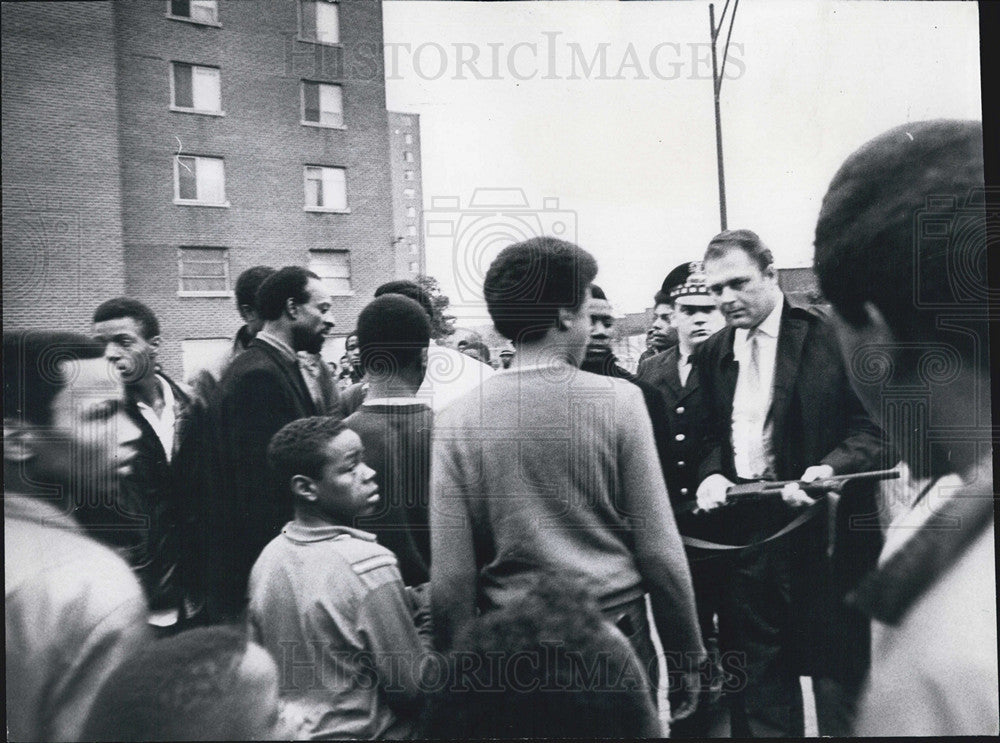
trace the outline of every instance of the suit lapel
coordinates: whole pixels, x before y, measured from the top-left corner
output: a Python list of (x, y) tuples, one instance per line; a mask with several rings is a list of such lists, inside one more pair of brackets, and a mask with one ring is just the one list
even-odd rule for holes
[(275, 348), (256, 338), (252, 343), (263, 350), (282, 372), (291, 388), (298, 398), (300, 404), (309, 416), (318, 414), (315, 403), (302, 377), (297, 361), (291, 361)]
[(126, 404), (126, 408), (130, 417), (141, 432), (142, 438), (146, 443), (156, 454), (158, 458), (166, 460), (166, 456), (163, 445), (152, 426), (140, 410), (136, 401), (130, 398)]
[(805, 339), (810, 325), (808, 319), (802, 316), (802, 311), (786, 302), (784, 306), (777, 347), (771, 407), (769, 415), (775, 427), (774, 440), (781, 441), (781, 432), (794, 387)]
[(727, 326), (722, 332), (726, 334), (722, 337), (722, 351), (719, 362), (719, 377), (722, 381), (722, 385), (716, 391), (721, 403), (721, 409), (724, 414), (725, 420), (731, 420), (737, 380), (739, 369), (733, 351), (735, 335), (735, 329)]

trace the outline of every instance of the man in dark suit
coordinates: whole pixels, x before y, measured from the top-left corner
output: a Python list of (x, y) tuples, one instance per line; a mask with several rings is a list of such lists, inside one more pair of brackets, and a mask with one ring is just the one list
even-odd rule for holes
[(126, 389), (125, 412), (141, 433), (137, 446), (137, 455), (130, 473), (122, 479), (118, 499), (112, 508), (83, 508), (78, 517), (96, 537), (116, 548), (125, 556), (144, 588), (151, 610), (151, 622), (165, 633), (176, 626), (181, 599), (178, 569), (180, 545), (180, 520), (179, 497), (184, 487), (183, 474), (176, 469), (176, 456), (188, 435), (193, 398), (190, 390), (174, 381), (159, 369), (157, 358), (161, 342), (159, 322), (152, 310), (142, 302), (128, 297), (117, 297), (103, 302), (93, 313), (93, 336), (105, 347), (105, 355), (121, 376)]
[[(666, 429), (667, 455), (664, 464), (665, 478), (680, 533), (685, 537), (716, 537), (711, 528), (715, 519), (713, 515), (693, 514), (698, 483), (698, 468), (705, 431), (701, 390), (694, 359), (697, 348), (714, 333), (723, 327), (724, 322), (708, 292), (701, 261), (680, 264), (668, 274), (654, 300), (658, 317), (668, 317), (678, 340), (678, 344), (641, 362), (638, 371), (639, 382), (653, 386), (661, 397), (663, 414), (662, 427)], [(717, 633), (715, 628), (718, 582), (715, 571), (719, 564), (716, 554), (687, 548), (702, 635), (713, 663), (717, 664)], [(719, 680), (716, 673), (707, 668), (702, 680), (706, 687), (695, 714), (670, 726), (670, 736), (676, 738), (694, 738), (709, 737), (716, 721), (720, 716), (716, 705), (710, 703), (708, 688)]]
[(321, 389), (303, 368), (299, 353), (318, 354), (327, 335), (334, 325), (329, 294), (316, 274), (299, 267), (285, 267), (266, 279), (258, 291), (257, 303), (265, 324), (246, 350), (234, 359), (220, 380), (218, 398), (213, 402), (219, 449), (218, 492), (211, 495), (208, 571), (208, 614), (213, 621), (237, 617), (245, 605), (246, 584), (253, 562), (265, 546), (292, 516), (292, 503), (282, 488), (274, 487), (266, 462), (266, 448), (273, 434), (292, 420), (324, 413)]
[[(887, 467), (881, 431), (872, 423), (851, 388), (832, 326), (818, 313), (791, 303), (779, 288), (770, 250), (750, 230), (731, 230), (712, 238), (705, 255), (706, 283), (729, 327), (706, 341), (699, 351), (700, 380), (708, 417), (705, 456), (701, 462), (697, 504), (706, 512), (724, 505), (727, 488), (735, 483), (766, 479), (811, 481), (820, 478)], [(737, 736), (803, 736), (803, 704), (798, 676), (813, 675), (821, 734), (830, 734), (831, 720), (848, 716), (852, 694), (843, 675), (834, 673), (832, 652), (844, 649), (836, 640), (842, 618), (829, 580), (827, 503), (796, 505), (780, 500), (725, 506), (734, 538), (753, 547), (736, 552), (726, 576), (719, 616), (721, 649), (745, 654), (745, 687), (731, 696), (732, 733)], [(798, 519), (805, 521), (785, 536), (758, 545)], [(863, 494), (845, 492), (844, 501), (859, 499)]]

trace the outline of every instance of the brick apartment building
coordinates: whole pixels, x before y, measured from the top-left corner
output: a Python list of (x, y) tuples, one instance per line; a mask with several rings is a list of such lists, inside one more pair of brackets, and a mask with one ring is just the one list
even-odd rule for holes
[(425, 273), (425, 248), (423, 234), (423, 204), (420, 138), (420, 115), (388, 111), (394, 235), (396, 245), (396, 274), (400, 277), (407, 277)]
[[(144, 0), (137, 2), (3, 4), (3, 208), (4, 328), (43, 327), (87, 331), (94, 306), (121, 293), (143, 299), (159, 315), (163, 331), (162, 363), (166, 371), (179, 376), (229, 340), (239, 323), (231, 295), (236, 276), (251, 265), (307, 265), (323, 277), (334, 296), (335, 333), (346, 334), (378, 283), (423, 267), (421, 248), (413, 259), (393, 220), (389, 127), (385, 105), (381, 3), (364, 0)], [(414, 204), (419, 236), (419, 189)], [(419, 147), (408, 150), (419, 167)], [(329, 343), (331, 358), (343, 344)]]

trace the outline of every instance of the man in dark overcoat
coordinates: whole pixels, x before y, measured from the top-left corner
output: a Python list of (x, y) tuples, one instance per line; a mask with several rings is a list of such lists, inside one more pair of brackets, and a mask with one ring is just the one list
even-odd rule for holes
[[(726, 508), (731, 541), (755, 546), (734, 552), (723, 588), (719, 617), (721, 650), (741, 653), (745, 663), (742, 687), (730, 696), (732, 733), (737, 736), (800, 736), (805, 733), (799, 675), (813, 676), (821, 734), (834, 734), (847, 722), (867, 658), (863, 618), (848, 616), (835, 590), (828, 548), (832, 553), (829, 499), (807, 506), (776, 500), (725, 506), (727, 488), (735, 483), (763, 480), (811, 480), (890, 467), (881, 430), (871, 421), (851, 387), (832, 326), (818, 311), (794, 304), (779, 288), (771, 251), (750, 230), (730, 230), (713, 237), (705, 254), (706, 284), (729, 326), (702, 344), (698, 362), (708, 429), (696, 503), (704, 511)], [(879, 530), (863, 530), (864, 519), (852, 519), (852, 529), (846, 529), (847, 516), (876, 515), (871, 488), (845, 491), (837, 517), (838, 533), (860, 560), (877, 558)]]
[(207, 608), (210, 619), (217, 621), (237, 617), (246, 604), (246, 585), (250, 569), (263, 548), (292, 517), (292, 500), (283, 488), (275, 487), (266, 463), (266, 449), (271, 438), (282, 426), (296, 419), (324, 414), (323, 392), (310, 376), (299, 353), (318, 354), (333, 324), (330, 295), (316, 274), (299, 267), (285, 267), (266, 279), (258, 291), (257, 302), (265, 324), (246, 350), (235, 358), (223, 374), (214, 404), (219, 455), (217, 493), (211, 494)]

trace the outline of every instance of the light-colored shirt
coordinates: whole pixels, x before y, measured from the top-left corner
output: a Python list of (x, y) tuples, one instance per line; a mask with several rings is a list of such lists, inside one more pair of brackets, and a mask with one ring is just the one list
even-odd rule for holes
[[(783, 303), (783, 297), (780, 290), (776, 290), (775, 305), (770, 314), (754, 329), (737, 328), (735, 332), (733, 354), (740, 367), (733, 402), (732, 425), (732, 438), (735, 468), (738, 476), (747, 479), (756, 479), (773, 473), (772, 423), (769, 416)], [(751, 362), (751, 333), (757, 338), (759, 383), (755, 394), (746, 372)]]
[(256, 338), (272, 346), (285, 356), (288, 360), (298, 362), (298, 357), (294, 349), (278, 337), (262, 329), (257, 335)]
[(431, 407), (434, 412), (439, 412), (456, 400), (472, 390), (478, 388), (481, 383), (496, 373), (491, 367), (454, 349), (432, 343), (429, 345), (426, 375), (416, 396)]
[(271, 652), (278, 666), (283, 696), (293, 699), (303, 721), (299, 733), (310, 739), (374, 739), (410, 737), (414, 722), (390, 708), (386, 688), (414, 703), (420, 698), (421, 657), (430, 647), (429, 610), (404, 588), (395, 556), (368, 532), (333, 524), (309, 527), (293, 521), (262, 552), (250, 573), (248, 617), (252, 636)]
[(299, 351), (296, 355), (300, 373), (318, 410), (324, 410), (326, 406), (320, 382), (321, 371), (319, 365), (326, 363), (319, 354), (312, 354), (306, 351)]
[(160, 376), (156, 374), (155, 379), (159, 386), (164, 402), (161, 413), (157, 414), (154, 408), (141, 401), (136, 401), (138, 411), (150, 425), (163, 447), (167, 462), (171, 462), (174, 444), (176, 413), (175, 407), (176, 403), (170, 384)]
[(71, 517), (43, 500), (11, 493), (4, 493), (6, 689), (7, 732), (9, 740), (79, 740), (96, 695), (106, 679), (123, 659), (152, 640), (146, 622), (146, 604), (140, 585), (126, 563), (111, 550), (88, 537)]
[[(997, 736), (1000, 732), (996, 590), (994, 528), (991, 524), (912, 606), (895, 627), (873, 620), (870, 676), (860, 705), (856, 734), (863, 736)], [(950, 497), (970, 497), (955, 474), (938, 480), (915, 505), (899, 514), (888, 526), (880, 564), (896, 553)], [(984, 483), (992, 483), (992, 467), (985, 467)], [(977, 497), (990, 497), (987, 489)]]

